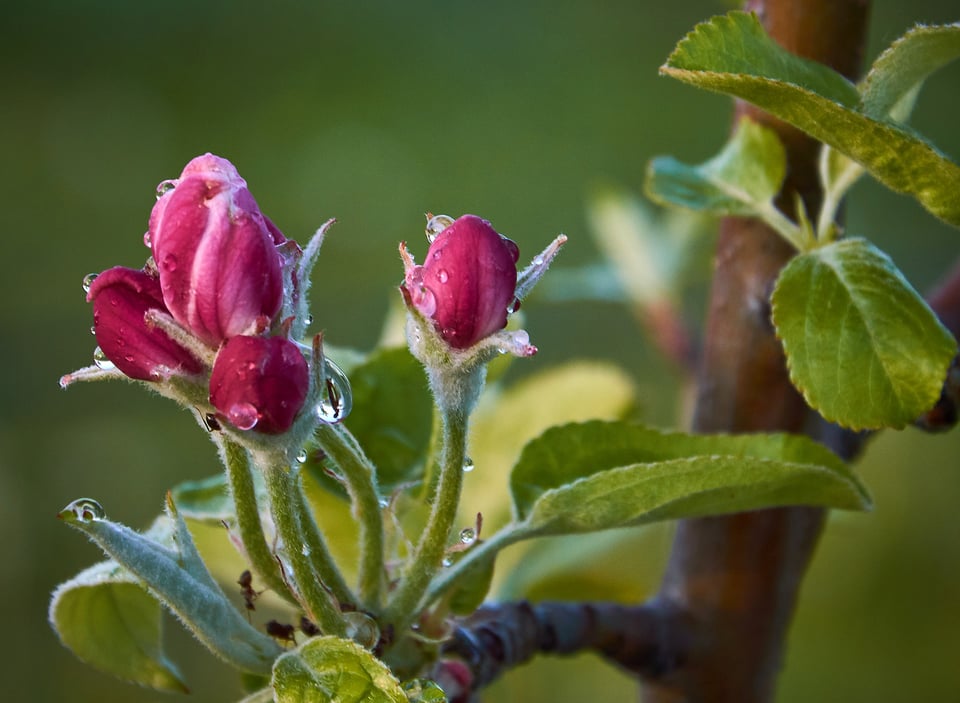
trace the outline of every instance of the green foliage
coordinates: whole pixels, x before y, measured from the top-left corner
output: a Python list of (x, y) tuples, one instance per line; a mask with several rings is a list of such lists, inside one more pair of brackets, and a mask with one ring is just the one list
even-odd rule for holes
[(734, 11), (697, 26), (675, 49), (660, 72), (699, 87), (745, 99), (854, 159), (889, 188), (914, 196), (930, 212), (952, 224), (960, 226), (960, 167), (913, 131), (889, 119), (907, 113), (921, 82), (931, 71), (957, 55), (956, 38), (960, 25), (916, 30), (879, 59), (865, 84), (859, 89), (828, 67), (792, 55), (767, 36), (755, 15)]
[[(235, 507), (230, 493), (226, 476), (221, 473), (204, 479), (185, 481), (171, 489), (171, 496), (181, 515), (186, 519), (192, 519), (206, 524), (221, 525), (223, 521), (232, 521), (236, 518)], [(259, 494), (265, 499), (263, 480), (259, 472), (253, 472), (253, 478)]]
[(407, 703), (407, 698), (400, 684), (387, 667), (368, 651), (352, 641), (334, 637), (326, 636), (313, 638), (293, 650), (280, 656), (274, 665), (272, 682), (277, 703)]
[(511, 487), (515, 510), (525, 536), (582, 532), (676, 518), (715, 514), (783, 505), (813, 504), (846, 509), (864, 509), (871, 505), (866, 490), (840, 460), (823, 447), (804, 437), (785, 435), (689, 435), (681, 433), (665, 433), (629, 423), (596, 421), (553, 428), (528, 444), (512, 474)]
[(829, 420), (854, 429), (901, 428), (937, 402), (948, 366), (956, 352), (956, 342), (887, 256), (863, 239), (842, 240), (793, 258), (780, 274), (773, 296), (773, 319), (787, 355), (791, 378), (809, 404)]
[[(81, 659), (94, 667), (121, 679), (159, 690), (184, 692), (188, 690), (175, 666), (165, 656), (162, 645), (162, 621), (160, 603), (141, 586), (136, 578), (115, 561), (108, 560), (90, 567), (56, 589), (50, 605), (49, 618), (61, 641)], [(161, 541), (169, 541), (171, 529), (170, 520), (161, 516), (147, 534)]]

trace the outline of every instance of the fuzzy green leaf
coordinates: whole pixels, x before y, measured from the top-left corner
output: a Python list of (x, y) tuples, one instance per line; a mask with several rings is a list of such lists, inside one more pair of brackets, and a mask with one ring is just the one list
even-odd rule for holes
[[(661, 69), (662, 73), (702, 88), (738, 97), (754, 104), (851, 157), (889, 188), (912, 195), (933, 214), (960, 227), (960, 167), (916, 133), (901, 125), (863, 111), (858, 90), (844, 78), (827, 67), (790, 54), (767, 36), (755, 15), (739, 12), (732, 12), (699, 25), (680, 42)], [(888, 105), (891, 96), (903, 92), (887, 84), (884, 90), (872, 89), (876, 105)], [(887, 76), (884, 60), (878, 72)], [(875, 80), (877, 86), (889, 81)]]
[(695, 166), (686, 165), (671, 157), (658, 157), (649, 163), (646, 185), (647, 193), (653, 200), (690, 209), (708, 211), (716, 214), (753, 215), (768, 211), (783, 182), (786, 165), (785, 151), (776, 133), (747, 118), (739, 122), (736, 132), (717, 156), (702, 164)]
[(895, 42), (877, 58), (860, 87), (864, 113), (881, 120), (889, 116), (900, 123), (909, 117), (920, 89), (928, 76), (948, 63), (960, 57), (960, 23), (950, 25), (932, 26), (916, 26)]
[(842, 240), (794, 258), (782, 271), (773, 294), (773, 320), (785, 349), (792, 382), (800, 389), (808, 403), (830, 421), (855, 429), (901, 428), (934, 405), (939, 396), (950, 363), (956, 352), (956, 342), (887, 256), (861, 238)]
[(57, 516), (71, 526), (83, 532), (112, 558), (133, 575), (153, 596), (174, 613), (208, 649), (238, 669), (255, 673), (268, 673), (276, 656), (282, 651), (272, 639), (254, 629), (231, 603), (214, 580), (201, 559), (182, 517), (168, 497), (167, 511), (173, 525), (172, 547), (103, 517), (100, 506), (87, 499), (73, 502)]
[(630, 423), (594, 421), (552, 428), (527, 445), (510, 479), (516, 515), (523, 523), (522, 531), (530, 535), (582, 532), (667, 519), (750, 510), (778, 505), (813, 504), (860, 510), (870, 505), (866, 490), (840, 460), (822, 446), (806, 438), (787, 434), (751, 435), (694, 435), (662, 432)]
[(352, 641), (330, 636), (312, 638), (295, 649), (280, 656), (273, 669), (273, 686), (277, 703), (407, 703), (407, 698), (399, 682), (385, 665), (364, 648)]
[[(165, 656), (162, 646), (162, 621), (160, 603), (140, 586), (136, 578), (112, 559), (90, 567), (54, 590), (49, 610), (49, 620), (62, 641), (78, 658), (100, 670), (120, 679), (163, 691), (188, 692), (187, 688), (175, 666)], [(169, 536), (171, 529), (168, 518), (160, 517), (149, 532), (152, 538), (159, 540)]]

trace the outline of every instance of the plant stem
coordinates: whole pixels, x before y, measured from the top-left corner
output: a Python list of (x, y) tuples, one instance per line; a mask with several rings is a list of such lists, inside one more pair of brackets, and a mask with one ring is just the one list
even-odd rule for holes
[(467, 426), (467, 413), (441, 407), (443, 432), (443, 446), (440, 475), (436, 493), (427, 524), (408, 567), (385, 613), (385, 621), (394, 625), (397, 632), (401, 632), (412, 623), (416, 616), (418, 606), (433, 578), (440, 569), (456, 515), (463, 481), (463, 466), (466, 454)]
[(313, 566), (310, 554), (305, 553), (303, 547), (306, 543), (297, 508), (299, 501), (295, 494), (299, 489), (289, 466), (282, 454), (271, 454), (262, 464), (269, 496), (272, 515), (279, 535), (282, 540), (291, 567), (293, 580), (302, 604), (307, 614), (325, 634), (343, 636), (346, 630), (339, 608), (329, 592), (324, 587)]
[(254, 570), (271, 590), (293, 604), (298, 602), (283, 579), (279, 567), (263, 531), (249, 456), (245, 448), (218, 433), (214, 433), (225, 467), (234, 503), (239, 535), (247, 556)]
[(354, 515), (358, 522), (360, 530), (359, 594), (364, 607), (374, 612), (380, 611), (383, 590), (385, 550), (384, 545), (385, 538), (382, 511), (377, 485), (375, 469), (352, 434), (341, 423), (333, 424), (321, 424), (316, 433), (316, 439), (320, 447), (340, 469), (346, 481), (346, 486), (352, 502)]

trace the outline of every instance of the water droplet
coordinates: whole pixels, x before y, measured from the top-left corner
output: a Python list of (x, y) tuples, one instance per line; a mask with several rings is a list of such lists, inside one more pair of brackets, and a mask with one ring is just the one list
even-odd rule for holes
[(97, 278), (98, 274), (96, 273), (90, 273), (83, 277), (82, 282), (82, 288), (85, 293), (89, 293), (93, 281)]
[(502, 355), (507, 354), (508, 352), (507, 348), (502, 347), (498, 347), (497, 352)]
[(92, 325), (89, 330), (91, 335), (95, 335), (96, 333), (96, 327)]
[(378, 502), (379, 506), (381, 509), (385, 509), (389, 507), (390, 503), (388, 499), (384, 497), (381, 497)]
[(473, 460), (468, 456), (464, 458), (463, 469), (464, 472), (470, 472), (474, 470), (475, 466)]
[(309, 326), (313, 324), (314, 320), (314, 318), (312, 315), (308, 315), (305, 321), (305, 326)]
[(519, 310), (521, 306), (520, 300), (516, 298), (507, 306), (507, 313), (512, 314)]
[(152, 243), (150, 231), (149, 230), (143, 234), (143, 242), (146, 248), (152, 248)]
[(98, 346), (94, 349), (93, 357), (94, 363), (100, 370), (107, 371), (113, 370), (115, 367), (114, 363), (110, 360), (102, 349)]
[(453, 560), (449, 557), (444, 557), (441, 563), (444, 568), (449, 567), (453, 564)]
[(403, 684), (403, 689), (407, 698), (410, 703), (447, 703), (447, 698), (442, 688), (434, 681), (427, 679), (419, 678), (408, 681)]
[(428, 242), (432, 243), (440, 233), (455, 221), (450, 215), (440, 215), (428, 215), (428, 218), (425, 230), (425, 234)]
[(167, 272), (172, 272), (176, 271), (178, 265), (178, 261), (176, 255), (169, 253), (163, 257), (162, 264), (163, 270)]
[(462, 544), (472, 544), (476, 539), (476, 531), (472, 528), (464, 528), (459, 535), (459, 539)]
[(352, 390), (346, 374), (333, 362), (328, 359), (324, 359), (326, 380), (326, 388), (321, 391), (320, 400), (316, 406), (316, 413), (319, 421), (329, 424), (334, 424), (340, 422), (346, 418), (352, 409)]
[(228, 420), (236, 427), (241, 430), (249, 430), (254, 428), (260, 418), (259, 413), (255, 406), (249, 403), (238, 403), (230, 407), (227, 413)]
[(296, 455), (296, 459), (297, 463), (302, 464), (306, 463), (308, 456), (306, 449), (301, 449), (299, 453)]
[(156, 197), (158, 200), (177, 186), (177, 179), (168, 179), (159, 183), (156, 189)]
[(372, 649), (380, 640), (380, 631), (379, 627), (373, 619), (365, 613), (358, 611), (350, 611), (342, 614), (343, 619), (346, 627), (346, 636), (367, 649)]
[(448, 273), (445, 269), (441, 269), (436, 272), (437, 279), (439, 283), (444, 284), (448, 281), (449, 277)]
[(101, 520), (106, 518), (106, 514), (102, 506), (95, 500), (87, 498), (82, 498), (73, 501), (66, 506), (58, 515), (61, 519), (71, 517), (76, 520), (82, 522), (91, 522), (95, 520)]
[(533, 265), (538, 267), (543, 265), (544, 263), (544, 259), (542, 255), (538, 255), (532, 261)]
[(304, 543), (301, 547), (301, 552), (303, 556), (308, 557), (310, 556), (311, 552), (310, 548), (305, 544)]

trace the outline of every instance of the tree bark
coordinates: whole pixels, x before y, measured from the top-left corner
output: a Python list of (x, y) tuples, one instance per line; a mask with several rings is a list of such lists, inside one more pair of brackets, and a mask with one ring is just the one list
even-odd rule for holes
[[(812, 508), (786, 508), (680, 522), (658, 600), (694, 628), (671, 670), (645, 679), (641, 690), (646, 703), (685, 701), (745, 703), (771, 701), (799, 588), (824, 523), (825, 511)], [(778, 272), (794, 252), (776, 233), (754, 219), (728, 218), (721, 223), (693, 425), (700, 432), (803, 431), (812, 425), (811, 413), (789, 380), (782, 352), (770, 322), (769, 297)], [(852, 79), (860, 71), (870, 0), (756, 0), (745, 4), (756, 12), (772, 37), (791, 52), (827, 64)], [(798, 131), (745, 104), (736, 105), (735, 121), (747, 115), (775, 129), (786, 147), (788, 160), (787, 179), (778, 205), (792, 218), (795, 193), (801, 196), (809, 212), (816, 213), (820, 199), (816, 168), (819, 145)]]

